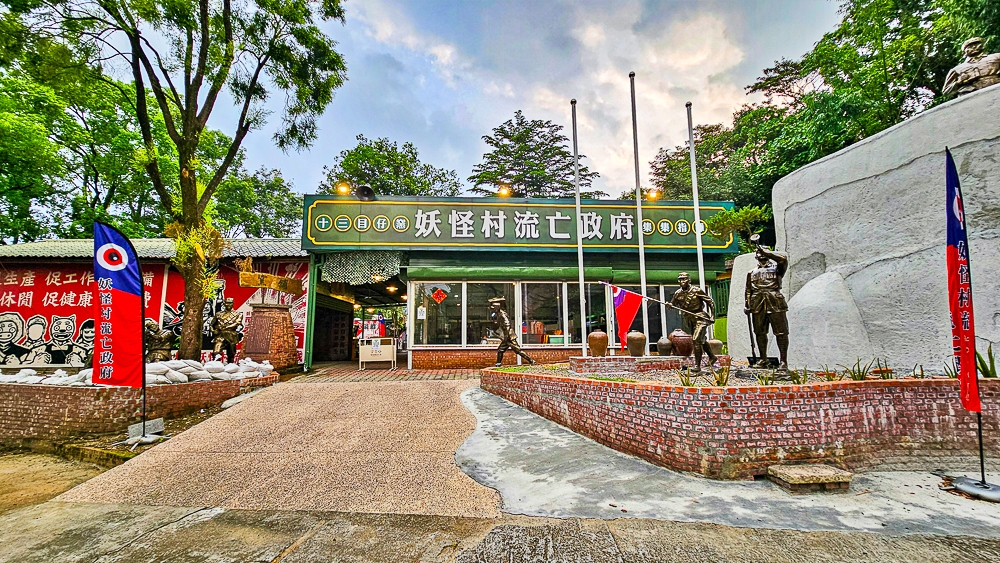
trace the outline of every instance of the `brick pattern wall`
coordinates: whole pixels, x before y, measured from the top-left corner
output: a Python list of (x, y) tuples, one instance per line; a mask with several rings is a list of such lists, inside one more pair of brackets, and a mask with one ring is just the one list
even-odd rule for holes
[[(413, 369), (448, 369), (481, 368), (494, 366), (496, 361), (496, 348), (470, 348), (466, 349), (425, 349), (411, 350), (412, 364)], [(538, 363), (556, 363), (567, 362), (571, 356), (579, 355), (580, 351), (579, 346), (574, 348), (546, 348), (524, 349), (527, 354)], [(504, 354), (503, 365), (516, 365), (517, 356), (509, 351)]]
[(275, 369), (283, 369), (297, 364), (298, 358), (296, 346), (296, 339), (289, 307), (280, 305), (254, 304), (247, 330), (248, 336), (252, 331), (269, 330), (266, 341), (270, 343), (267, 353), (246, 351), (245, 355), (257, 362), (269, 360)]
[[(693, 356), (686, 357), (674, 356), (652, 356), (642, 357), (620, 356), (586, 357), (574, 356), (569, 359), (569, 368), (572, 373), (579, 374), (620, 374), (636, 372), (646, 372), (662, 370), (675, 370), (695, 365)], [(730, 357), (721, 354), (718, 358), (721, 365), (730, 365)], [(707, 357), (703, 357), (703, 365), (707, 365)]]
[[(15, 445), (26, 439), (55, 440), (86, 433), (108, 433), (124, 431), (128, 425), (141, 420), (141, 389), (122, 387), (74, 387), (18, 384), (0, 384), (0, 444)], [(228, 399), (258, 387), (272, 385), (279, 379), (275, 374), (268, 377), (249, 380), (204, 381), (181, 384), (148, 386), (147, 391), (147, 418), (170, 418), (185, 415), (203, 408), (217, 405)]]
[[(607, 446), (674, 470), (694, 472), (713, 478), (742, 479), (765, 474), (767, 466), (779, 462), (824, 462), (857, 471), (878, 467), (885, 470), (978, 469), (978, 447), (975, 416), (960, 407), (957, 380), (941, 379), (830, 382), (821, 384), (754, 387), (700, 388), (587, 380), (577, 378), (503, 372), (486, 369), (481, 378), (482, 388)], [(1000, 468), (1000, 380), (980, 380), (987, 467)]]

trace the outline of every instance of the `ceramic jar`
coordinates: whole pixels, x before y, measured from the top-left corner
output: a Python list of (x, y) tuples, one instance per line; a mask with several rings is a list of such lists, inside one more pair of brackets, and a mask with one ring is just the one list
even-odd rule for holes
[(668, 336), (673, 346), (673, 352), (675, 356), (686, 357), (690, 356), (693, 351), (693, 337), (681, 329), (677, 328)]
[(627, 346), (630, 356), (636, 357), (640, 357), (644, 356), (647, 339), (644, 333), (636, 331), (629, 331), (626, 336), (626, 340)]
[(656, 342), (657, 352), (659, 356), (669, 356), (673, 354), (673, 346), (670, 340), (668, 335), (664, 335)]
[(608, 334), (598, 328), (588, 335), (588, 343), (590, 350), (590, 356), (601, 357), (606, 355), (608, 344)]

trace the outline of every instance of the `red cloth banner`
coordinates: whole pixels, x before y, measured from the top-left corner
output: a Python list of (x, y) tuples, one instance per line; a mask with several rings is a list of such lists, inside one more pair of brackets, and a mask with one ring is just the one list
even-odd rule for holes
[(960, 396), (963, 407), (970, 412), (981, 412), (981, 407), (976, 364), (976, 343), (968, 243), (962, 195), (957, 170), (951, 153), (946, 148), (947, 224), (947, 263), (949, 302), (953, 340), (953, 348), (955, 368), (960, 382)]
[(96, 332), (93, 359), (93, 372), (92, 381), (96, 384), (122, 386), (140, 388), (144, 386), (144, 299), (143, 278), (137, 254), (128, 238), (112, 227), (101, 223), (94, 223), (94, 275), (96, 286), (96, 295), (93, 301)]
[(619, 341), (622, 349), (626, 349), (626, 336), (637, 313), (643, 302), (643, 297), (639, 294), (611, 285), (615, 310), (615, 317), (617, 324)]

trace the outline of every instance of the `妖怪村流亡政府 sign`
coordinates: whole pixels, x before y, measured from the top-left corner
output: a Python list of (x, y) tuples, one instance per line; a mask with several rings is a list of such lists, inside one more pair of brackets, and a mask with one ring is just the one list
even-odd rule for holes
[[(576, 250), (575, 203), (570, 199), (426, 198), (387, 197), (373, 202), (327, 196), (305, 196), (303, 249), (309, 250), (392, 249), (430, 250), (455, 248), (493, 250)], [(581, 207), (582, 238), (585, 247), (606, 250), (638, 248), (638, 238), (642, 232), (646, 251), (692, 251), (696, 248), (695, 229), (704, 229), (704, 225), (695, 225), (693, 205), (689, 202), (666, 202), (644, 203), (641, 231), (636, 221), (634, 201), (586, 200)], [(703, 233), (703, 247), (706, 252), (735, 252), (737, 248), (731, 234), (722, 239), (710, 233)], [(702, 202), (700, 208), (702, 222), (720, 211), (732, 208), (732, 202)]]

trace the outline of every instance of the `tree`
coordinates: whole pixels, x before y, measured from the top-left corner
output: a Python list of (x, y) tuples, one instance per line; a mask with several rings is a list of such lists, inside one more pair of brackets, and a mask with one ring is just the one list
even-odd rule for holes
[[(699, 192), (700, 199), (710, 200), (723, 200), (730, 199), (732, 190), (726, 175), (729, 163), (731, 129), (724, 127), (721, 123), (716, 125), (700, 125), (694, 128), (694, 135)], [(687, 200), (692, 198), (692, 187), (690, 165), (690, 154), (688, 146), (678, 146), (673, 149), (661, 148), (650, 165), (650, 179), (653, 186), (658, 189), (660, 198), (668, 199)]]
[(269, 170), (262, 167), (251, 176), (240, 168), (221, 184), (216, 194), (216, 209), (218, 230), (226, 237), (270, 237), (277, 238), (288, 237), (297, 231), (301, 221), (303, 198), (294, 192), (291, 184), (284, 179), (278, 170), (273, 169)]
[[(231, 0), (187, 2), (161, 0), (145, 2), (72, 0), (4, 1), (12, 13), (25, 14), (32, 34), (48, 37), (89, 56), (93, 65), (114, 59), (126, 62), (130, 71), (131, 85), (122, 91), (122, 102), (133, 101), (145, 153), (138, 158), (163, 208), (173, 221), (165, 230), (175, 241), (175, 262), (185, 280), (185, 314), (180, 343), (180, 357), (193, 358), (200, 356), (202, 319), (199, 314), (205, 294), (206, 260), (221, 238), (205, 215), (248, 133), (265, 125), (267, 114), (262, 105), (275, 92), (285, 99), (282, 123), (274, 138), (281, 149), (308, 147), (316, 136), (316, 122), (345, 78), (346, 67), (333, 42), (317, 25), (317, 21), (345, 21), (340, 0), (287, 0), (280, 2), (261, 0), (234, 4)], [(210, 174), (200, 179), (197, 163), (199, 145), (222, 90), (227, 90), (239, 109), (234, 132), (220, 165)], [(161, 117), (166, 134), (177, 153), (178, 183), (170, 186), (162, 174), (153, 123)], [(156, 104), (148, 103), (147, 92), (151, 94)]]
[(320, 193), (335, 193), (335, 186), (340, 181), (348, 181), (355, 185), (369, 185), (377, 194), (409, 196), (456, 196), (462, 188), (455, 171), (438, 168), (420, 161), (416, 147), (408, 141), (401, 146), (384, 138), (370, 140), (361, 135), (357, 135), (358, 144), (354, 148), (341, 151), (331, 166), (323, 168), (327, 178), (319, 186)]
[[(481, 137), (492, 149), (483, 156), (483, 162), (474, 166), (469, 181), (473, 183), (472, 192), (488, 195), (495, 195), (500, 185), (508, 187), (511, 196), (545, 198), (574, 196), (574, 157), (567, 147), (569, 140), (560, 131), (564, 128), (549, 121), (527, 120), (519, 109), (513, 118), (494, 128), (492, 134)], [(600, 175), (581, 164), (579, 172), (581, 189), (590, 188), (593, 180)], [(586, 197), (598, 197), (606, 194), (596, 191), (587, 192)], [(581, 161), (586, 157), (580, 155)]]

